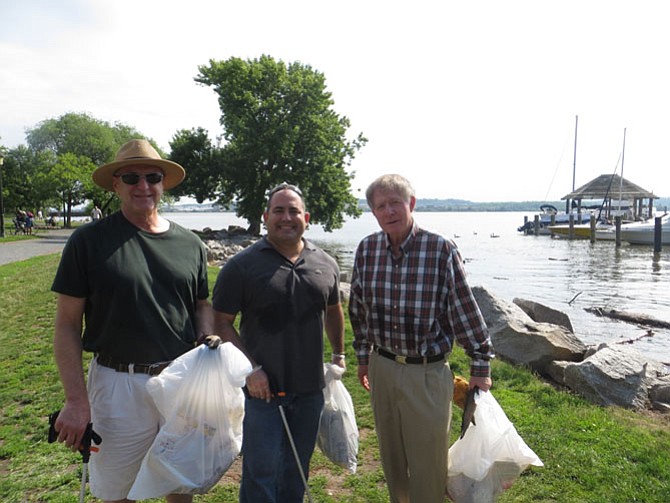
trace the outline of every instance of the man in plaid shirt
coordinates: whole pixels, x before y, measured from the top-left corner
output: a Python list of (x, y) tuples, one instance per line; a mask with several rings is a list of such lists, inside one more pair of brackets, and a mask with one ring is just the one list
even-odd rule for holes
[(417, 201), (412, 186), (403, 176), (385, 175), (375, 180), (366, 191), (367, 201), (382, 230), (363, 239), (356, 252), (352, 279), (349, 312), (355, 338), (354, 345), (357, 354), (359, 382), (370, 392), (383, 467), (392, 503), (443, 503), (445, 496), (453, 381), (447, 358), (456, 340), (472, 359), (470, 385), (487, 391), (492, 385), (489, 362), (494, 354), (486, 325), (466, 279), (461, 257), (454, 243), (438, 235), (419, 228), (411, 215)]

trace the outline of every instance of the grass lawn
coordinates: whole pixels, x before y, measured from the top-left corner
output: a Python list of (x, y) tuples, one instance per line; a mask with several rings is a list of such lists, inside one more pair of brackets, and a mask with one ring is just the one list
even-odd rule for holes
[[(544, 468), (531, 468), (498, 500), (504, 502), (608, 502), (670, 502), (670, 417), (595, 406), (570, 393), (557, 390), (527, 371), (496, 360), (493, 367), (494, 395), (522, 437), (544, 462)], [(58, 261), (57, 254), (0, 266), (0, 359), (2, 386), (0, 390), (0, 502), (77, 502), (81, 472), (80, 458), (59, 444), (47, 444), (47, 414), (62, 407), (63, 395), (52, 353), (55, 295), (49, 290)], [(317, 449), (312, 462), (310, 488), (315, 502), (388, 502), (388, 497), (379, 460), (372, 416), (367, 394), (357, 382), (351, 342), (351, 329), (347, 327), (347, 359), (349, 370), (343, 379), (354, 401), (360, 433), (359, 467), (354, 476), (333, 465)], [(236, 502), (240, 468), (237, 463), (208, 495), (196, 496), (196, 502)], [(468, 360), (458, 349), (450, 359), (454, 373), (467, 376)], [(460, 411), (455, 407), (453, 420), (457, 431), (460, 424)], [(212, 268), (210, 276), (212, 286), (217, 270)]]

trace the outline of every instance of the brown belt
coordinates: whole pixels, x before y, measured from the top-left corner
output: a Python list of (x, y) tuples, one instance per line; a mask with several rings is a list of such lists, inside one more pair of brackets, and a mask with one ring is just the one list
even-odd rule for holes
[(106, 357), (98, 355), (96, 358), (98, 364), (105, 367), (110, 368), (118, 372), (135, 373), (147, 374), (151, 376), (155, 376), (161, 373), (171, 362), (162, 362), (150, 364), (136, 363), (128, 363), (120, 362), (110, 357)]
[(447, 353), (422, 357), (417, 357), (397, 355), (382, 348), (375, 346), (374, 350), (381, 356), (392, 360), (401, 364), (425, 364), (437, 362), (445, 359)]

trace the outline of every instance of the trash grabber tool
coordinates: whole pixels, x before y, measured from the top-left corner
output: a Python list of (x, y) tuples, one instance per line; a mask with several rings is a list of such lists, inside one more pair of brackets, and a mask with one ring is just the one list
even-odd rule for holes
[[(92, 423), (88, 423), (79, 450), (82, 457), (82, 473), (79, 503), (84, 503), (85, 499), (87, 477), (88, 473), (88, 464), (91, 451), (98, 451), (97, 447), (92, 447), (91, 444), (92, 440), (98, 446), (102, 441), (101, 437), (92, 429)], [(49, 423), (48, 442), (52, 443), (57, 440), (58, 434), (55, 428), (55, 423), (60, 411), (57, 411), (49, 415)]]
[[(299, 455), (296, 448), (293, 437), (288, 424), (283, 406), (280, 402), (278, 406), (284, 427), (292, 449), (298, 469), (302, 479), (305, 489), (309, 503), (313, 502), (307, 481), (305, 474), (300, 461)], [(285, 393), (282, 392), (278, 393), (278, 397), (285, 396)]]

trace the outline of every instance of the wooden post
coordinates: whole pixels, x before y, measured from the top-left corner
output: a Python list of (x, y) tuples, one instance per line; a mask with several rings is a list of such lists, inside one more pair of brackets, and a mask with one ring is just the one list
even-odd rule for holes
[(591, 213), (590, 218), (590, 239), (591, 243), (594, 243), (596, 239), (596, 218), (595, 214)]
[(540, 219), (539, 215), (535, 215), (534, 218), (534, 225), (533, 227), (534, 235), (537, 236), (539, 235), (540, 223)]
[(574, 239), (575, 235), (574, 228), (574, 213), (570, 213), (569, 218), (569, 238), (570, 240)]
[(621, 231), (622, 217), (621, 215), (617, 215), (616, 217), (615, 215), (615, 243), (616, 247), (620, 247), (621, 245)]
[(654, 238), (654, 252), (659, 253), (662, 247), (662, 217), (655, 217)]

